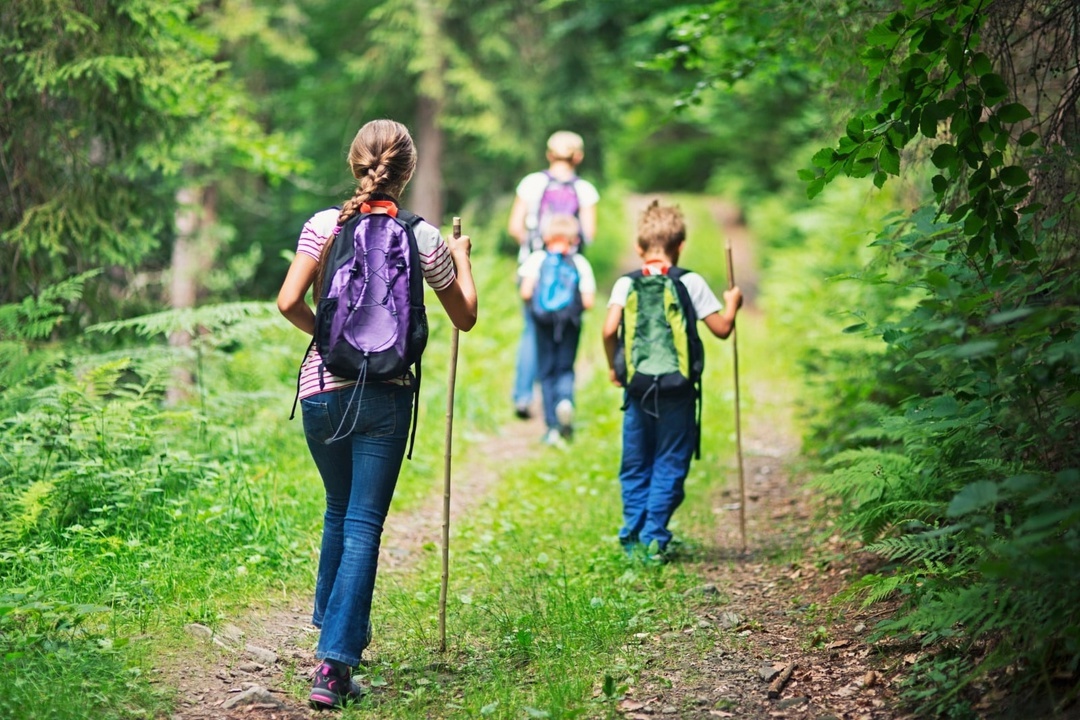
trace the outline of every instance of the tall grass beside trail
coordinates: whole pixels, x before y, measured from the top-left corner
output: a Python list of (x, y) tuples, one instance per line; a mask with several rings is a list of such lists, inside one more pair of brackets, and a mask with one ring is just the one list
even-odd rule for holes
[[(217, 629), (275, 601), (304, 605), (313, 589), (323, 505), (321, 484), (307, 452), (300, 420), (287, 421), (305, 338), (283, 321), (268, 303), (201, 308), (192, 350), (167, 350), (163, 338), (192, 319), (172, 312), (111, 325), (117, 349), (90, 355), (79, 342), (58, 348), (5, 330), (3, 352), (25, 360), (0, 373), (0, 592), (0, 717), (154, 718), (169, 712), (172, 691), (157, 681), (157, 670), (180, 654), (213, 655), (214, 649), (196, 649), (184, 626), (195, 621)], [(351, 713), (391, 717), (607, 714), (619, 685), (642, 667), (633, 647), (636, 634), (683, 626), (686, 616), (681, 593), (694, 582), (677, 565), (656, 569), (627, 565), (615, 540), (620, 511), (617, 477), (621, 395), (607, 384), (599, 333), (605, 297), (587, 317), (579, 362), (578, 436), (571, 450), (508, 460), (491, 494), (454, 527), (450, 620), (451, 654), (434, 653), (438, 518), (431, 520), (431, 553), (412, 573), (381, 578), (376, 603), (373, 686), (389, 685)], [(481, 322), (462, 337), (457, 390), (454, 467), (460, 472), (489, 451), (502, 428), (514, 431), (509, 397), (521, 318), (512, 260), (493, 249), (506, 218), (469, 225), (481, 298)], [(450, 327), (441, 311), (432, 307), (417, 446), (401, 477), (391, 512), (410, 512), (441, 491), (446, 390)], [(695, 467), (675, 529), (691, 541), (700, 524), (693, 519), (730, 472), (730, 389), (710, 380), (704, 460)], [(601, 205), (601, 234), (589, 255), (606, 287), (630, 250), (631, 227), (616, 196)], [(178, 364), (194, 372), (196, 383), (178, 405), (164, 402)], [(710, 373), (725, 373), (720, 353), (710, 346)], [(40, 310), (48, 323), (63, 320), (60, 305)]]

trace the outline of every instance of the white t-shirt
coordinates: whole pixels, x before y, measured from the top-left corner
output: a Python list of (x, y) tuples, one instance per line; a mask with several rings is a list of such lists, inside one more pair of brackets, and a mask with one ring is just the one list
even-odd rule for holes
[[(527, 209), (525, 219), (526, 234), (533, 235), (538, 228), (540, 204), (546, 188), (551, 179), (545, 170), (527, 174), (519, 183), (515, 193), (526, 202)], [(579, 177), (575, 177), (573, 186), (578, 198), (579, 208), (592, 206), (597, 204), (599, 200), (599, 193), (593, 184)], [(523, 246), (519, 252), (518, 262), (522, 263), (530, 251), (529, 248)], [(593, 238), (584, 238), (586, 244), (591, 243)]]
[[(709, 287), (704, 278), (692, 271), (680, 276), (679, 280), (687, 289), (698, 320), (702, 320), (709, 315), (723, 310), (723, 304)], [(616, 281), (612, 289), (608, 303), (608, 307), (614, 306), (625, 307), (631, 284), (630, 277), (622, 276)]]
[[(456, 270), (448, 247), (438, 229), (424, 221), (415, 224), (414, 229), (422, 272), (426, 283), (435, 290), (440, 291), (450, 286), (456, 280)], [(299, 378), (299, 400), (318, 393), (354, 385), (356, 381), (336, 376), (324, 370), (320, 381), (321, 356), (313, 345), (302, 362)], [(318, 261), (324, 245), (336, 229), (339, 210), (331, 208), (315, 214), (304, 225), (298, 241), (297, 253), (304, 254)], [(403, 378), (396, 384), (404, 384)]]
[[(574, 254), (570, 256), (579, 274), (579, 291), (583, 294), (595, 294), (597, 288), (594, 274), (590, 264), (582, 255)], [(531, 252), (520, 267), (518, 273), (522, 279), (538, 279), (542, 264), (547, 254), (544, 250)]]

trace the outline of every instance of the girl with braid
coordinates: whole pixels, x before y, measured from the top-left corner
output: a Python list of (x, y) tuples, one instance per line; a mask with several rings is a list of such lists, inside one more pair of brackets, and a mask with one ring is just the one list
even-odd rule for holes
[[(301, 367), (298, 392), (309, 449), (325, 486), (326, 502), (312, 623), (321, 630), (315, 656), (318, 662), (310, 698), (315, 707), (341, 707), (361, 693), (351, 675), (370, 639), (370, 616), (381, 535), (406, 448), (414, 393), (411, 373), (395, 379), (366, 383), (358, 394), (355, 381), (327, 373), (316, 347), (310, 347)], [(416, 150), (406, 127), (391, 120), (375, 120), (362, 126), (351, 145), (347, 160), (358, 185), (341, 209), (322, 210), (307, 221), (300, 234), (297, 252), (278, 295), (278, 308), (289, 321), (310, 336), (314, 332), (315, 314), (304, 298), (313, 284), (318, 294), (335, 231), (358, 213), (388, 213), (396, 217), (398, 201), (416, 166)], [(471, 270), (469, 237), (443, 238), (435, 227), (421, 220), (414, 228), (423, 276), (455, 326), (466, 332), (473, 327), (477, 317), (477, 296)], [(339, 438), (339, 428), (351, 426), (352, 431)]]

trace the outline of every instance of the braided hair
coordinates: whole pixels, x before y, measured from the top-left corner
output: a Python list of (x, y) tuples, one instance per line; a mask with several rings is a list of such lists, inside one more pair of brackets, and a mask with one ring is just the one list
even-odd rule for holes
[(358, 181), (352, 196), (343, 203), (337, 222), (337, 230), (324, 244), (315, 274), (314, 287), (315, 301), (319, 299), (322, 288), (326, 263), (338, 232), (348, 220), (358, 214), (363, 203), (373, 199), (389, 199), (396, 202), (411, 178), (416, 166), (417, 156), (414, 143), (406, 127), (392, 119), (372, 120), (361, 127), (351, 144), (348, 155), (348, 162), (353, 175)]

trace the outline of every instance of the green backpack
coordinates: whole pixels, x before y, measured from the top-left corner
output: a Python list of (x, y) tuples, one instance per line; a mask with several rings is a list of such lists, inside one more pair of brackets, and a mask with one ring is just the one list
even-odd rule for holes
[(629, 395), (645, 400), (665, 395), (692, 393), (695, 399), (698, 436), (697, 456), (700, 457), (701, 377), (704, 365), (704, 348), (697, 330), (697, 318), (688, 291), (679, 279), (689, 271), (678, 267), (671, 267), (666, 275), (646, 275), (640, 270), (627, 274), (631, 284), (619, 329), (615, 363), (616, 375)]

